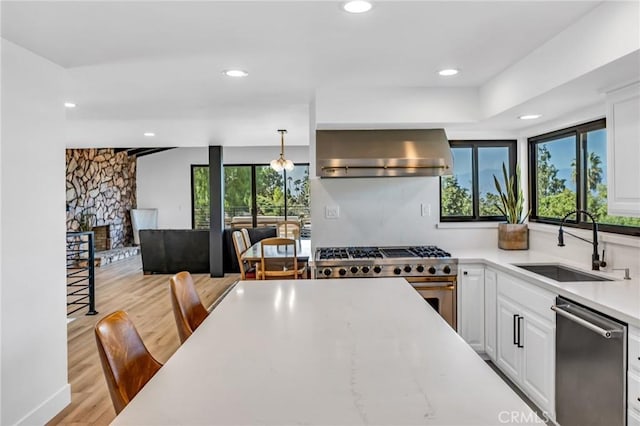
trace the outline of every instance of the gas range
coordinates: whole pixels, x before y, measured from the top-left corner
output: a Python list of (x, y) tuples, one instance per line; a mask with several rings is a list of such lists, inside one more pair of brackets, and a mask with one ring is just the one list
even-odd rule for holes
[(457, 275), (457, 259), (453, 259), (449, 253), (435, 246), (398, 246), (394, 247), (325, 247), (316, 249), (314, 259), (315, 278), (384, 277), (448, 277)]

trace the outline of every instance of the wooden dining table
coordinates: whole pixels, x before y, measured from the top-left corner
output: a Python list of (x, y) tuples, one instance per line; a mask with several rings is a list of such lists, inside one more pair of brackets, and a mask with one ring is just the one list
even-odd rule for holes
[[(265, 246), (265, 258), (274, 259), (289, 257), (293, 257), (293, 249), (289, 246)], [(298, 239), (296, 242), (296, 253), (298, 262), (308, 262), (312, 256), (311, 249), (311, 242), (307, 239)], [(261, 262), (261, 254), (262, 246), (260, 240), (246, 250), (242, 255), (242, 259), (251, 263)]]

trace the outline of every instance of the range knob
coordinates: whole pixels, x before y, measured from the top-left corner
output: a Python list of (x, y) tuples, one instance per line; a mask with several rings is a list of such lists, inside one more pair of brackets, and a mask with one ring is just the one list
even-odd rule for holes
[(400, 275), (402, 271), (400, 267), (395, 267), (393, 272), (395, 273), (393, 274)]
[(364, 274), (365, 272), (365, 274), (369, 272), (370, 268), (367, 266), (363, 266), (361, 269)]
[(373, 270), (375, 274), (376, 273), (380, 273), (382, 269), (382, 267), (380, 266), (374, 266)]
[(418, 265), (416, 268), (417, 272), (422, 273), (424, 270), (424, 266), (422, 265)]
[(326, 268), (322, 271), (325, 276), (330, 276), (332, 272), (333, 271), (329, 268)]
[(352, 266), (350, 269), (351, 273), (355, 274), (356, 273), (358, 272), (358, 267), (356, 266)]
[(445, 265), (443, 268), (443, 272), (446, 274), (449, 274), (451, 271), (451, 269), (449, 265)]
[(340, 276), (342, 276), (346, 275), (347, 271), (346, 269), (342, 268), (338, 270), (338, 272)]
[(429, 267), (428, 272), (431, 274), (435, 274), (436, 272), (436, 268), (434, 266), (430, 266), (432, 267)]
[(410, 265), (406, 265), (404, 268), (404, 270), (406, 273), (410, 273), (412, 269), (412, 268)]

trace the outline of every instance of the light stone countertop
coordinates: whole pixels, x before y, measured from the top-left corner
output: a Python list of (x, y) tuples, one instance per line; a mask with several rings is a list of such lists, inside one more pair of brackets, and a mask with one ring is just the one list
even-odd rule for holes
[(241, 282), (236, 285), (195, 332), (178, 350), (115, 420), (116, 425), (466, 425), (542, 424), (525, 404), (433, 309), (427, 309), (423, 298), (402, 278), (378, 279), (334, 279), (285, 281)]
[[(634, 277), (630, 280), (624, 280), (622, 271), (609, 272), (599, 271), (591, 271), (590, 262), (580, 263), (562, 259), (540, 252), (530, 250), (518, 251), (501, 250), (496, 248), (489, 250), (457, 250), (452, 254), (459, 259), (460, 264), (477, 263), (483, 263), (497, 270), (507, 272), (526, 281), (604, 313), (636, 327), (640, 327), (640, 277)], [(525, 270), (512, 265), (514, 263), (557, 263), (567, 265), (591, 274), (599, 275), (615, 280), (602, 282), (570, 282), (562, 283)]]

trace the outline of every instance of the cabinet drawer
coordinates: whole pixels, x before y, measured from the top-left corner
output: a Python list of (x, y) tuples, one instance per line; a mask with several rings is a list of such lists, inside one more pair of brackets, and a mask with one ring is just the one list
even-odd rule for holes
[(634, 328), (630, 328), (628, 338), (628, 357), (629, 369), (636, 372), (640, 376), (640, 331)]
[(628, 407), (631, 409), (635, 409), (640, 414), (640, 377), (635, 375), (631, 371), (628, 374)]
[(529, 284), (511, 276), (503, 273), (499, 273), (497, 278), (498, 282), (498, 293), (505, 296), (526, 306), (528, 310), (538, 315), (542, 318), (555, 323), (555, 314), (550, 308), (555, 302), (555, 295), (532, 284)]

